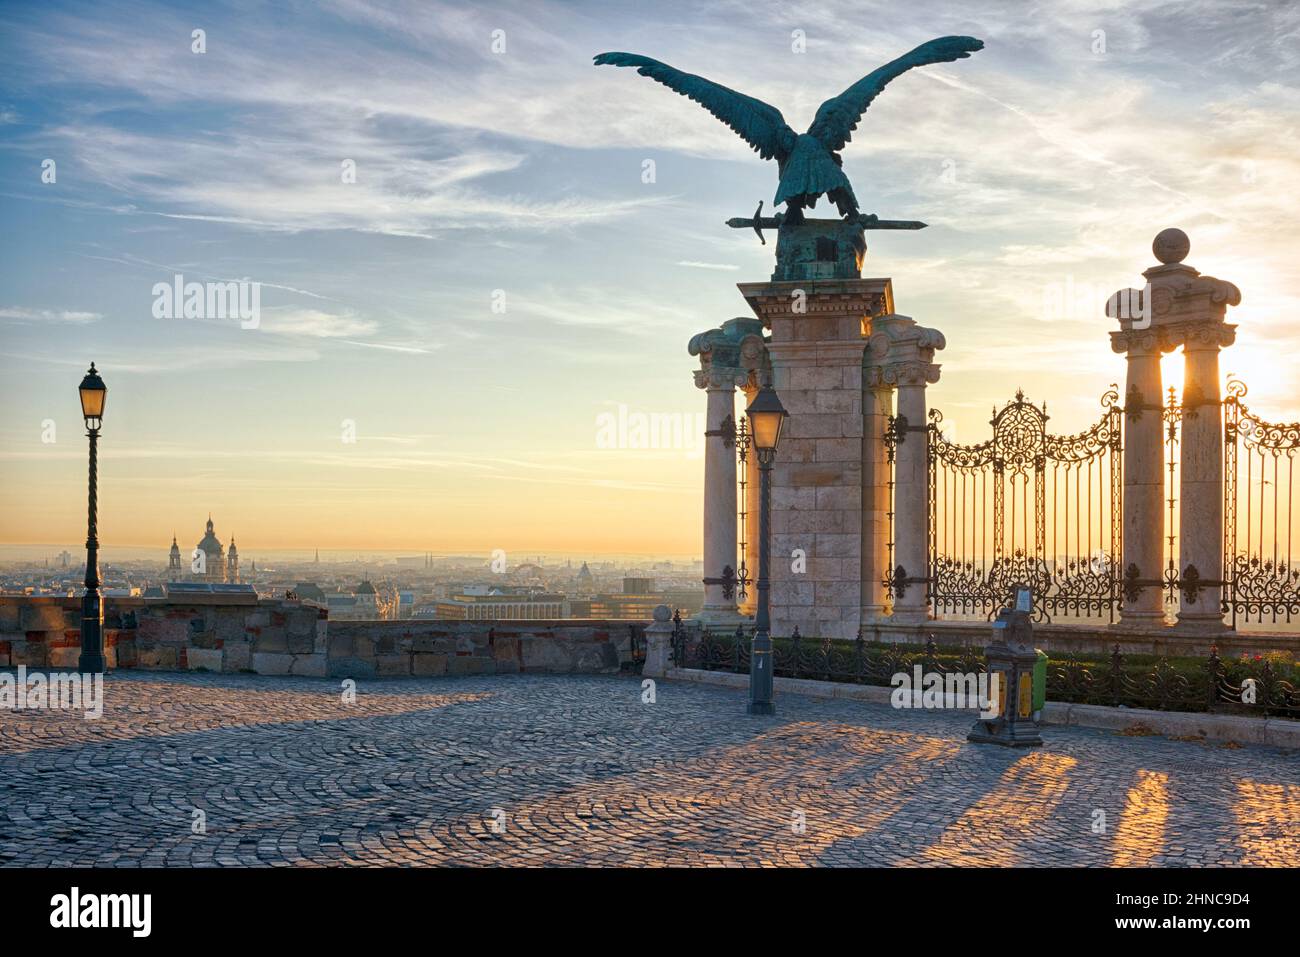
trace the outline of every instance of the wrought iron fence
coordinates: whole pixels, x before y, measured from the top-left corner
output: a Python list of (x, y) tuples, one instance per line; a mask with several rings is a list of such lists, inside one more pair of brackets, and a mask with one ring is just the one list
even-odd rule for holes
[[(1176, 711), (1226, 711), (1300, 718), (1300, 690), (1294, 677), (1286, 676), (1287, 666), (1262, 658), (1224, 660), (1216, 650), (1193, 666), (1161, 658), (1153, 665), (1131, 663), (1115, 644), (1106, 661), (1087, 661), (1070, 655), (1047, 668), (1047, 699), (1053, 701)], [(774, 639), (774, 673), (778, 676), (890, 687), (896, 674), (912, 674), (919, 665), (923, 675), (976, 675), (986, 671), (984, 656), (969, 647), (957, 654), (941, 653), (932, 636), (922, 649), (867, 644), (860, 633), (854, 641), (803, 638), (796, 628), (790, 637)], [(748, 674), (750, 663), (750, 635), (739, 627), (731, 636), (692, 631), (676, 615), (672, 640), (672, 659), (675, 667)]]
[(1300, 447), (1300, 423), (1272, 423), (1257, 417), (1241, 402), (1247, 391), (1245, 383), (1230, 379), (1224, 404), (1224, 578), (1223, 609), (1234, 627), (1240, 622), (1290, 623), (1300, 615), (1300, 569), (1294, 566), (1292, 549), (1298, 520), (1293, 505), (1296, 457)]
[(628, 627), (629, 635), (629, 654), (631, 666), (638, 671), (644, 663), (646, 652), (645, 625), (638, 623), (629, 623)]
[(1115, 619), (1123, 600), (1119, 570), (1122, 539), (1122, 413), (1117, 386), (1102, 395), (1103, 416), (1092, 428), (1071, 436), (1048, 433), (1046, 405), (1034, 406), (1020, 392), (991, 418), (992, 437), (976, 445), (958, 445), (944, 437), (941, 412), (931, 410), (929, 429), (929, 597), (936, 616), (991, 618), (1018, 584), (1032, 586), (1037, 621), (1051, 621), (1054, 617)]

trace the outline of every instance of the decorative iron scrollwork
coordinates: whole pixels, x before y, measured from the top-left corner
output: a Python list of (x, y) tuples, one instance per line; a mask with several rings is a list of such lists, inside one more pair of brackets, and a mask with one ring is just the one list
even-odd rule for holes
[(1122, 420), (1118, 386), (1114, 385), (1100, 398), (1104, 414), (1091, 428), (1075, 434), (1049, 434), (1047, 406), (1032, 404), (1021, 391), (992, 416), (992, 437), (975, 445), (958, 445), (942, 435), (939, 412), (930, 412), (929, 463), (931, 597), (936, 617), (944, 613), (993, 615), (1016, 583), (1033, 587), (1036, 620), (1049, 621), (1055, 616), (1108, 617), (1113, 621), (1123, 600), (1119, 558), (1123, 527)]
[(748, 579), (743, 579), (738, 576), (736, 570), (729, 565), (724, 566), (722, 575), (718, 577), (705, 577), (702, 581), (707, 586), (721, 586), (723, 598), (729, 601), (736, 595), (737, 585), (743, 581), (745, 585), (749, 584)]
[(899, 564), (882, 582), (888, 596), (895, 599), (900, 599), (906, 595), (908, 585), (927, 585), (931, 580), (926, 577), (909, 576), (903, 566)]
[(1224, 405), (1224, 588), (1221, 606), (1235, 627), (1239, 619), (1285, 624), (1300, 614), (1300, 577), (1290, 548), (1297, 521), (1292, 505), (1296, 491), (1296, 466), (1300, 451), (1300, 423), (1267, 422), (1250, 411), (1241, 400), (1248, 392), (1241, 380), (1228, 380)]
[(1134, 563), (1130, 563), (1124, 571), (1123, 580), (1123, 595), (1125, 600), (1131, 603), (1137, 601), (1146, 585), (1141, 577), (1140, 568)]
[(1145, 407), (1143, 395), (1136, 383), (1131, 383), (1125, 395), (1124, 413), (1129, 423), (1135, 423), (1141, 420)]
[(706, 437), (721, 437), (725, 446), (729, 448), (735, 447), (737, 433), (735, 421), (732, 415), (728, 414), (721, 422), (718, 429), (708, 430), (704, 433)]
[(888, 433), (890, 437), (895, 445), (900, 444), (905, 440), (906, 434), (909, 430), (908, 418), (905, 415), (899, 414), (890, 417), (888, 421)]

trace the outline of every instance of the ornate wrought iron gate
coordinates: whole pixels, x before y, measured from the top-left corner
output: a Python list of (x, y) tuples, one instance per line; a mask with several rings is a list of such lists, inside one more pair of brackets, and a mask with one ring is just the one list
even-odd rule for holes
[(1296, 458), (1300, 448), (1300, 423), (1281, 424), (1264, 421), (1251, 412), (1241, 401), (1247, 392), (1244, 382), (1229, 380), (1224, 405), (1224, 580), (1223, 607), (1233, 627), (1248, 622), (1284, 624), (1300, 616), (1300, 570), (1294, 566), (1292, 556), (1297, 520), (1293, 506), (1296, 475)]
[(991, 419), (992, 437), (978, 445), (959, 445), (943, 437), (941, 412), (931, 410), (928, 430), (930, 603), (936, 616), (990, 618), (1019, 583), (1033, 586), (1036, 619), (1049, 622), (1054, 617), (1116, 619), (1122, 601), (1119, 569), (1122, 540), (1122, 415), (1116, 386), (1101, 398), (1104, 413), (1094, 427), (1072, 436), (1048, 434), (1046, 406), (1034, 406), (1020, 393)]

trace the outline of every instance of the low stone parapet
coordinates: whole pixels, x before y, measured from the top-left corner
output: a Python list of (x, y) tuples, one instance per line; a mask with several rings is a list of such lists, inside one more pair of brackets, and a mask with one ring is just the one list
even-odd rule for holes
[[(390, 621), (328, 621), (326, 608), (304, 600), (188, 595), (183, 599), (105, 598), (105, 654), (109, 668), (344, 677), (457, 675), (532, 672), (599, 674), (616, 673), (636, 659), (644, 623), (601, 620), (562, 620), (510, 622)], [(80, 598), (38, 596), (0, 596), (0, 667), (76, 668), (80, 653)]]
[[(108, 667), (174, 671), (250, 672), (325, 676), (325, 609), (306, 601), (269, 599), (229, 601), (213, 594), (176, 599), (105, 598), (105, 655)], [(0, 666), (39, 668), (76, 668), (80, 652), (80, 598), (0, 596)]]
[(331, 623), (328, 644), (328, 675), (340, 677), (364, 677), (390, 675), (489, 674), (527, 672), (572, 673), (616, 673), (634, 659), (633, 632), (641, 623), (598, 620), (564, 620), (517, 622), (466, 622), (406, 620), (402, 621), (344, 621)]

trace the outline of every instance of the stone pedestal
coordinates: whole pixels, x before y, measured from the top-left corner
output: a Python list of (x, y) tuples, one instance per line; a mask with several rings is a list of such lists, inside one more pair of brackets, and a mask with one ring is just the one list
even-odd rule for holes
[(936, 330), (922, 327), (909, 317), (889, 314), (872, 321), (870, 349), (866, 365), (867, 381), (875, 387), (890, 386), (897, 387), (897, 403), (892, 432), (894, 452), (894, 538), (893, 567), (890, 572), (894, 593), (891, 620), (903, 624), (926, 620), (928, 612), (929, 552), (929, 501), (926, 385), (939, 380), (940, 366), (932, 362), (935, 351), (945, 348), (944, 336)]
[(671, 620), (671, 609), (666, 605), (659, 605), (653, 610), (654, 621), (645, 629), (646, 653), (642, 671), (644, 677), (665, 677), (670, 663), (670, 649), (673, 632), (673, 624)]
[(768, 348), (774, 387), (790, 416), (785, 426), (772, 474), (771, 609), (773, 635), (788, 635), (796, 626), (807, 636), (852, 638), (856, 635), (862, 610), (863, 446), (862, 368), (866, 334), (872, 318), (892, 311), (892, 291), (888, 279), (810, 279), (740, 284), (739, 289), (771, 334)]

